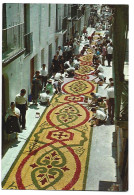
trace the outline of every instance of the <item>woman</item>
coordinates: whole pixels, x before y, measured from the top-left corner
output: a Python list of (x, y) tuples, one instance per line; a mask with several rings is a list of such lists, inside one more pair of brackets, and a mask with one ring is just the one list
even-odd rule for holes
[(18, 137), (18, 133), (20, 133), (21, 129), (20, 131), (20, 126), (19, 121), (20, 111), (19, 109), (15, 107), (15, 103), (13, 102), (11, 102), (10, 107), (11, 108), (8, 108), (5, 118), (6, 124), (6, 131), (8, 135), (8, 142), (10, 138), (10, 134), (14, 132), (16, 132), (16, 140)]

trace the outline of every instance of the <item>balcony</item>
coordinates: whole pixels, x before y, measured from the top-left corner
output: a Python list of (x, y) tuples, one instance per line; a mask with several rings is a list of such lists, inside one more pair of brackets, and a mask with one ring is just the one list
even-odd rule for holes
[(64, 17), (62, 21), (62, 31), (68, 30), (67, 29), (67, 17)]
[(82, 12), (79, 8), (77, 11), (77, 17), (79, 20), (82, 16)]
[(71, 18), (73, 19), (77, 17), (77, 12), (78, 6), (79, 5), (75, 4), (71, 6)]
[(19, 56), (23, 54), (25, 49), (24, 48), (23, 36), (24, 34), (24, 23), (22, 23), (2, 30), (2, 63), (5, 64), (6, 64), (12, 61), (18, 57)]
[(28, 33), (24, 35), (24, 42), (25, 52), (25, 56), (30, 55), (33, 51), (33, 32), (29, 33)]

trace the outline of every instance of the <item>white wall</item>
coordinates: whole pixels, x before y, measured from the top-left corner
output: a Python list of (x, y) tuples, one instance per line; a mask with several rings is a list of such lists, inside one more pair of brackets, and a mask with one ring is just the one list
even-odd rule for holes
[[(35, 55), (36, 57), (35, 70), (33, 71), (40, 70), (42, 64), (41, 63), (41, 50), (44, 49), (44, 64), (45, 62), (48, 69), (49, 50), (48, 52), (48, 49), (50, 44), (52, 44), (52, 59), (55, 54), (56, 54), (55, 46), (56, 34), (55, 36), (56, 30), (56, 4), (51, 4), (51, 23), (50, 27), (48, 26), (49, 14), (49, 4), (30, 4), (30, 32), (33, 32), (33, 51), (30, 55), (26, 56), (22, 55), (18, 58), (3, 68), (3, 73), (7, 74), (9, 79), (9, 100), (10, 102), (14, 100), (16, 94), (23, 88), (27, 89), (27, 95), (31, 92), (29, 91), (30, 87), (30, 61)], [(7, 22), (8, 26), (13, 24), (14, 23), (22, 23), (24, 20), (24, 4), (7, 4)], [(64, 4), (59, 4), (59, 17), (63, 18), (64, 16)], [(58, 36), (58, 45), (62, 46), (63, 42), (63, 34), (62, 34)], [(82, 17), (81, 20), (81, 29), (83, 29), (84, 23), (84, 17)], [(69, 22), (69, 26), (68, 29), (70, 32), (70, 28), (72, 28), (72, 22)], [(70, 4), (66, 6), (70, 7)], [(61, 26), (62, 24), (62, 19), (61, 21)]]

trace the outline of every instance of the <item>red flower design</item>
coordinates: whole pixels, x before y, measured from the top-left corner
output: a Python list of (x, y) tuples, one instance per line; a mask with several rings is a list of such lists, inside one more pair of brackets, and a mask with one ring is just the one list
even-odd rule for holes
[(40, 174), (36, 177), (43, 177), (44, 175), (45, 174)]
[(60, 168), (64, 170), (64, 172), (68, 170), (71, 170), (65, 166), (66, 167)]
[(48, 165), (47, 168), (52, 168), (52, 165)]
[(55, 151), (52, 153), (50, 154), (53, 156), (57, 155)]
[(44, 158), (49, 159), (51, 158), (48, 156)]
[(47, 181), (47, 179), (45, 178), (39, 182), (43, 183), (41, 184), (44, 185)]
[(38, 165), (34, 163), (34, 164), (29, 165), (33, 168), (38, 167)]
[(54, 176), (52, 175), (48, 175), (49, 178), (53, 178), (54, 180)]

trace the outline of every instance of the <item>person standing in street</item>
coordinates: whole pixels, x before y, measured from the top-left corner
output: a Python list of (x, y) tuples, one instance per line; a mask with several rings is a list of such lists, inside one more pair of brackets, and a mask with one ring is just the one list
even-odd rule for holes
[(21, 126), (22, 124), (22, 129), (26, 129), (26, 125), (25, 127), (26, 123), (26, 111), (28, 110), (27, 99), (25, 96), (26, 92), (26, 90), (24, 89), (22, 89), (19, 94), (16, 95), (15, 101), (16, 109), (17, 107), (20, 111), (19, 121)]
[(107, 98), (108, 110), (108, 114), (110, 118), (110, 122), (113, 123), (114, 113), (114, 83), (112, 80), (111, 85), (111, 86), (107, 91)]
[(107, 48), (107, 57), (108, 65), (110, 68), (110, 63), (112, 60), (113, 54), (113, 50), (112, 43), (110, 43)]
[(46, 68), (46, 64), (43, 64), (41, 69), (40, 72), (42, 80), (42, 89), (43, 91), (44, 87), (46, 87), (47, 80), (47, 76), (48, 74)]
[(32, 81), (31, 93), (32, 95), (33, 104), (35, 104), (37, 106), (38, 105), (37, 102), (39, 96), (42, 88), (41, 81), (40, 71), (36, 71)]

